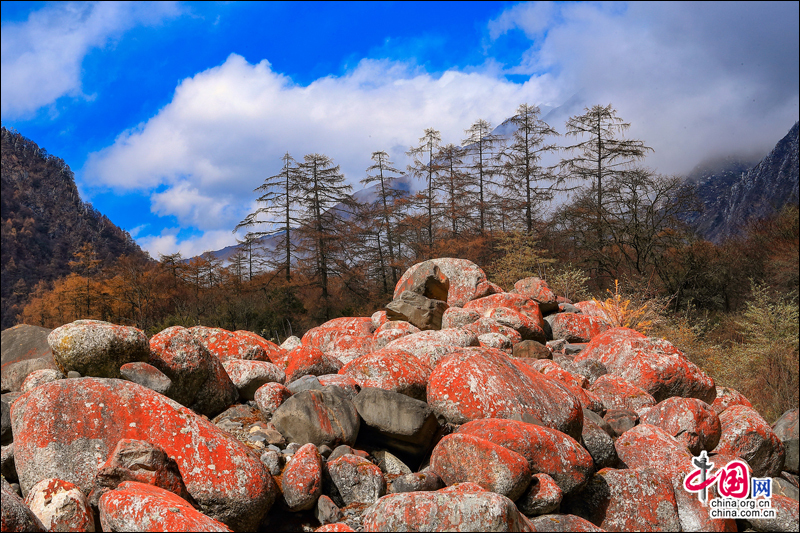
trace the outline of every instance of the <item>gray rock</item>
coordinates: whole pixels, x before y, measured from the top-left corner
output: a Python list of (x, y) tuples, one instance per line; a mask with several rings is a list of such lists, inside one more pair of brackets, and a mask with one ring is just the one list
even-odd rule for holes
[(409, 474), (412, 473), (409, 467), (394, 455), (385, 450), (375, 450), (370, 454), (377, 460), (379, 468), (386, 474), (399, 475)]
[(12, 443), (6, 446), (2, 446), (0, 456), (0, 472), (4, 478), (12, 482), (18, 482), (18, 476), (16, 471), (14, 453), (14, 444)]
[(267, 467), (271, 475), (275, 476), (280, 475), (283, 464), (283, 455), (279, 452), (272, 449), (268, 449), (262, 453), (260, 457), (261, 462)]
[(327, 467), (331, 480), (335, 485), (342, 500), (347, 505), (354, 503), (364, 503), (369, 504), (373, 503), (386, 493), (386, 481), (380, 469), (368, 460), (356, 455), (348, 454), (327, 463)]
[(439, 427), (435, 414), (428, 404), (402, 394), (377, 388), (363, 388), (353, 401), (364, 423), (364, 439), (386, 449), (419, 458), (427, 452)]
[(274, 364), (266, 361), (235, 359), (229, 359), (222, 362), (222, 364), (238, 391), (240, 398), (247, 400), (253, 400), (257, 389), (267, 383), (278, 383), (283, 384), (286, 378), (284, 371)]
[(427, 470), (422, 472), (402, 475), (394, 479), (389, 486), (389, 493), (397, 493), (423, 491), (435, 491), (444, 488), (445, 484), (437, 474), (431, 470)]
[(138, 362), (124, 364), (120, 368), (120, 372), (123, 378), (139, 384), (163, 395), (169, 396), (169, 392), (172, 382), (166, 375), (155, 367), (147, 363)]
[(590, 384), (593, 384), (599, 377), (608, 373), (608, 370), (603, 363), (595, 359), (584, 359), (577, 362), (571, 361), (562, 367), (572, 373), (581, 375), (587, 378)]
[(408, 290), (403, 293), (397, 298), (385, 306), (388, 320), (403, 320), (408, 322), (422, 330), (442, 330), (442, 317), (448, 306), (445, 301), (437, 300), (428, 298), (420, 294)]
[(28, 375), (36, 370), (48, 369), (59, 370), (51, 354), (50, 356), (24, 360), (9, 364), (2, 371), (0, 390), (4, 392), (20, 391), (23, 382)]
[(59, 370), (51, 369), (41, 369), (33, 372), (28, 375), (23, 382), (21, 388), (21, 392), (25, 393), (39, 386), (66, 378)]
[(564, 347), (564, 353), (567, 355), (574, 355), (579, 353), (585, 348), (585, 344), (577, 343), (579, 344), (569, 343)]
[(594, 462), (596, 471), (606, 467), (613, 467), (617, 465), (618, 459), (613, 440), (609, 434), (586, 415), (585, 414), (581, 443), (586, 450), (590, 453)]
[(48, 531), (37, 516), (29, 509), (20, 496), (16, 494), (7, 482), (3, 480), (1, 491), (2, 493), (2, 523), (4, 531)]
[(322, 390), (323, 386), (318, 380), (317, 376), (310, 375), (306, 375), (290, 383), (286, 386), (293, 395), (303, 391), (310, 390)]
[(82, 376), (79, 372), (75, 371), (68, 371), (67, 374), (67, 378), (71, 379), (75, 379), (83, 377)]
[(333, 451), (329, 446), (325, 445), (321, 445), (317, 447), (318, 451), (323, 458), (327, 459), (331, 455)]
[(288, 352), (302, 345), (301, 339), (295, 336), (289, 336), (280, 346), (281, 348)]
[(442, 322), (442, 329), (450, 329), (459, 328), (474, 322), (480, 319), (481, 315), (477, 312), (473, 310), (468, 310), (458, 307), (450, 307), (444, 312)]
[(798, 418), (799, 408), (786, 411), (772, 426), (773, 430), (778, 438), (783, 442), (785, 449), (785, 457), (784, 470), (797, 475), (800, 464), (800, 448), (798, 424)]
[(534, 340), (524, 340), (513, 346), (513, 357), (518, 358), (545, 359), (552, 359), (552, 353), (548, 348), (548, 347)]
[(331, 498), (323, 494), (318, 498), (316, 507), (314, 513), (315, 518), (323, 525), (340, 522), (342, 516), (341, 511)]
[(335, 386), (321, 390), (307, 390), (295, 394), (284, 402), (273, 414), (272, 421), (276, 428), (288, 441), (303, 444), (311, 442), (317, 445), (327, 445), (331, 447), (341, 444), (354, 444), (360, 428), (360, 419), (355, 406), (343, 393), (338, 393)]
[(637, 425), (639, 418), (636, 412), (623, 409), (608, 409), (604, 417), (603, 417), (614, 433), (611, 438), (619, 437), (620, 435)]
[(584, 416), (584, 420), (589, 420), (593, 423), (599, 427), (611, 437), (614, 438), (616, 434), (612, 428), (601, 415), (592, 411), (588, 409), (584, 408), (583, 410)]
[(3, 368), (2, 372), (4, 376), (10, 365), (20, 361), (41, 358), (47, 358), (53, 362), (51, 349), (46, 339), (52, 330), (43, 327), (24, 324), (20, 324), (2, 331), (0, 338), (0, 363)]
[(338, 458), (348, 454), (353, 454), (355, 453), (352, 447), (343, 444), (336, 447), (327, 458), (328, 461), (333, 461)]
[(0, 403), (0, 444), (4, 446), (10, 444), (13, 440), (13, 435), (10, 414), (10, 406), (4, 399)]
[(147, 337), (141, 330), (132, 327), (116, 325), (107, 322), (92, 320), (79, 320), (55, 329), (47, 336), (55, 361), (64, 373), (73, 370), (80, 372), (83, 376), (114, 378), (121, 378), (120, 367), (127, 363), (139, 361), (148, 363), (150, 356), (150, 348)]

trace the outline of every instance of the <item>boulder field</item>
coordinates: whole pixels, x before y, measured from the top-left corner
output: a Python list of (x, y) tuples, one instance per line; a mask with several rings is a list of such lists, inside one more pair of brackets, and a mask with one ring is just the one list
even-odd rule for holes
[[(569, 302), (557, 297), (539, 277), (520, 280), (508, 291), (491, 282), (477, 265), (463, 259), (441, 258), (414, 265), (398, 281), (393, 301), (370, 317), (339, 317), (277, 345), (251, 332), (205, 327), (171, 327), (149, 338), (137, 328), (83, 319), (46, 333), (52, 354), (15, 361), (7, 380), (3, 367), (2, 430), (2, 531), (798, 531), (798, 409), (790, 410), (771, 426), (740, 392), (719, 385), (669, 342), (613, 325), (594, 302)], [(684, 481), (695, 469), (693, 459), (705, 453), (719, 468), (737, 459), (752, 477), (771, 478), (774, 519), (742, 520), (712, 518), (699, 496), (684, 489)]]

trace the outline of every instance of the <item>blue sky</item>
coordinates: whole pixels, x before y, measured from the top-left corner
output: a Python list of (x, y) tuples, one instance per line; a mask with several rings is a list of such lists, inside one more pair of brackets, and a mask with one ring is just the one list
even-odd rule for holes
[(297, 158), (314, 151), (331, 156), (357, 190), (372, 151), (386, 150), (401, 167), (406, 163), (404, 153), (429, 126), (439, 129), (445, 142), (460, 143), (465, 129), (480, 117), (499, 125), (523, 102), (556, 108), (578, 95), (551, 126), (563, 131), (564, 119), (590, 105), (612, 103), (631, 125), (630, 136), (642, 139), (655, 149), (646, 164), (664, 173), (684, 173), (709, 156), (740, 152), (763, 156), (798, 119), (798, 3), (631, 3), (395, 2), (380, 3), (288, 2), (86, 3), (2, 2), (2, 121), (70, 164), (83, 197), (132, 235), (152, 256), (180, 251), (187, 257), (235, 243), (231, 229), (255, 206), (253, 188), (280, 169), (280, 156), (287, 150)]

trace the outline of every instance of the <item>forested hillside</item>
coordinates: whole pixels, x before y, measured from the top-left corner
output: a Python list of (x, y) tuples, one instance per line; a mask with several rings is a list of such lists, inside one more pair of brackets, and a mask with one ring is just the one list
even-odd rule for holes
[(80, 198), (69, 166), (63, 161), (15, 131), (2, 127), (2, 329), (15, 325), (15, 318), (27, 302), (31, 293), (48, 289), (52, 282), (83, 269), (82, 275), (109, 266), (123, 254), (144, 258), (144, 254), (128, 233), (118, 228), (106, 217)]

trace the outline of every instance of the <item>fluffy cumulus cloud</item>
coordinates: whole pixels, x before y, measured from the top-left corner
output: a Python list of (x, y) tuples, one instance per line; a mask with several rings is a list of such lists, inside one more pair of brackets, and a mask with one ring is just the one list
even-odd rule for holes
[[(252, 208), (253, 188), (280, 169), (280, 158), (287, 150), (297, 159), (314, 151), (332, 157), (356, 189), (373, 151), (386, 150), (402, 166), (405, 152), (429, 126), (441, 130), (444, 142), (460, 143), (464, 129), (479, 117), (497, 124), (510, 116), (521, 102), (557, 106), (570, 101), (552, 114), (551, 125), (562, 131), (567, 117), (595, 104), (613, 103), (622, 117), (633, 125), (628, 136), (641, 139), (656, 150), (646, 163), (664, 173), (684, 173), (709, 156), (741, 152), (762, 155), (787, 132), (798, 116), (798, 3), (538, 3), (514, 5), (486, 25), (488, 43), (497, 42), (510, 32), (522, 32), (531, 45), (513, 64), (500, 65), (489, 56), (484, 66), (433, 74), (405, 63), (364, 59), (346, 75), (325, 77), (302, 87), (271, 67), (267, 57), (254, 65), (235, 53), (223, 63), (181, 81), (171, 102), (146, 122), (120, 134), (113, 145), (91, 155), (84, 170), (87, 183), (122, 190), (139, 190), (151, 195), (151, 209), (156, 214), (176, 217), (180, 224), (197, 228), (202, 233), (186, 241), (174, 232), (138, 240), (149, 250), (181, 249), (184, 255), (234, 242), (229, 230)], [(524, 75), (526, 83), (512, 83), (503, 74)]]
[(466, 128), (479, 117), (497, 122), (509, 117), (522, 102), (550, 103), (558, 96), (548, 91), (540, 77), (520, 85), (488, 74), (448, 71), (436, 77), (404, 64), (382, 60), (364, 60), (347, 76), (322, 78), (306, 86), (298, 86), (285, 76), (272, 70), (267, 60), (252, 65), (239, 55), (231, 54), (224, 63), (180, 82), (172, 101), (147, 122), (121, 134), (113, 145), (90, 156), (85, 169), (86, 182), (122, 190), (160, 189), (150, 197), (154, 214), (175, 216), (180, 223), (208, 231), (232, 229), (252, 207), (253, 191), (267, 176), (280, 172), (282, 155), (288, 150), (297, 160), (310, 153), (323, 153), (333, 158), (356, 191), (375, 150), (386, 150), (402, 168), (405, 151), (421, 137), (425, 128), (434, 127), (442, 132), (443, 141), (460, 144)]
[(140, 24), (153, 24), (178, 13), (179, 9), (173, 2), (99, 2), (81, 3), (63, 2), (54, 4), (33, 12), (26, 21), (3, 23), (1, 36), (2, 48), (1, 76), (3, 89), (0, 100), (3, 116), (7, 118), (24, 117), (64, 96), (83, 97), (81, 82), (81, 65), (84, 58), (92, 48), (103, 46), (129, 29)]

